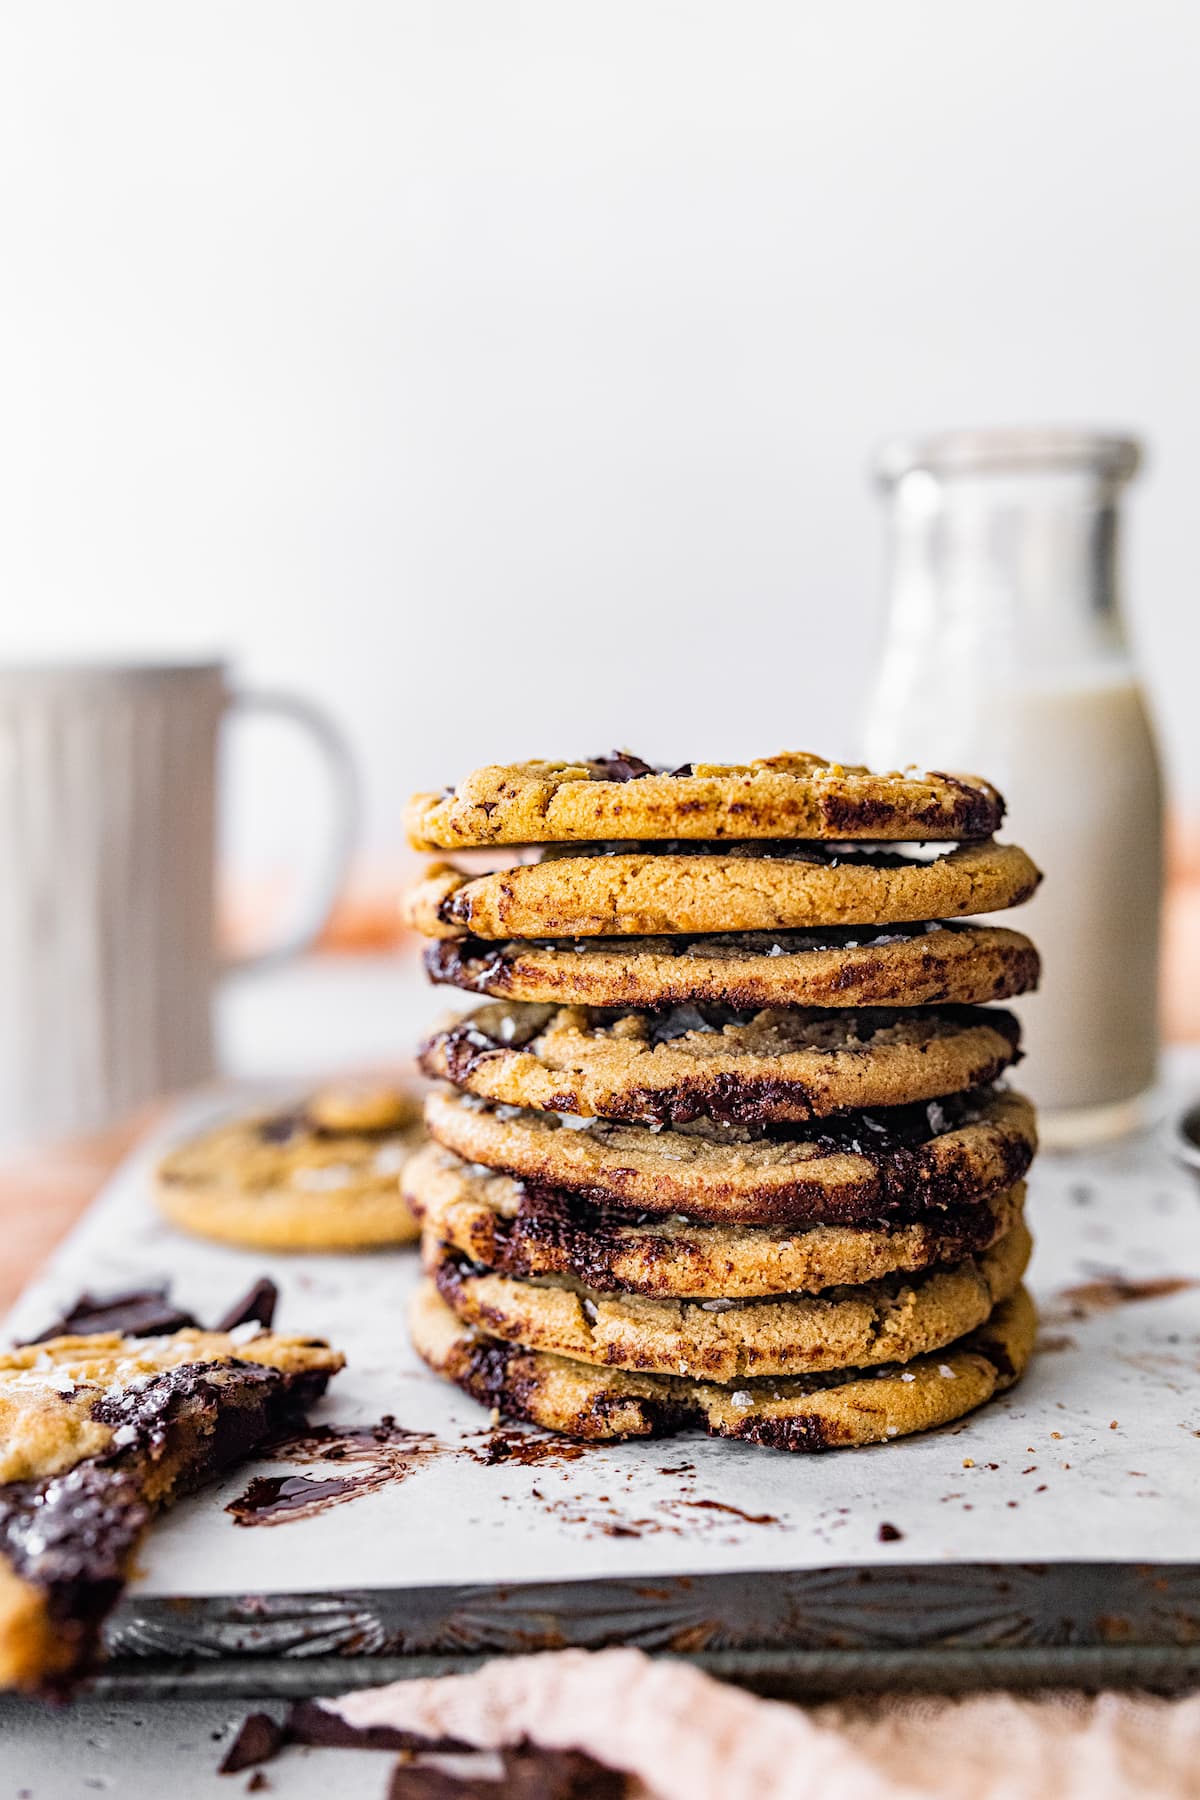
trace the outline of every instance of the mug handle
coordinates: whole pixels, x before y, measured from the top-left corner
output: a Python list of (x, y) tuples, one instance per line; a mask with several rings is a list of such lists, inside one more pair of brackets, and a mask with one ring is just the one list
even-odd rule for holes
[(287, 720), (307, 732), (321, 750), (335, 791), (333, 828), (325, 862), (297, 925), (281, 942), (266, 949), (230, 957), (223, 962), (226, 973), (255, 973), (277, 967), (302, 953), (316, 940), (331, 914), (344, 881), (357, 839), (360, 815), (360, 787), (355, 763), (347, 738), (328, 713), (305, 698), (282, 691), (236, 690), (228, 696), (227, 711), (258, 714)]

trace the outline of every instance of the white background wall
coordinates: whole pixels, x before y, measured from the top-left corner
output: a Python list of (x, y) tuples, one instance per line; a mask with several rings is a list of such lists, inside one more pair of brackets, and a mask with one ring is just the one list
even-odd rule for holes
[[(0, 621), (3, 653), (229, 649), (249, 678), (302, 685), (343, 716), (368, 767), (371, 845), (395, 843), (402, 795), (498, 756), (591, 753), (618, 740), (670, 760), (796, 746), (848, 751), (879, 617), (879, 524), (863, 471), (870, 445), (896, 428), (1059, 419), (1141, 429), (1154, 457), (1134, 501), (1130, 606), (1179, 782), (1200, 797), (1197, 322), (1200, 318), (1200, 11), (1186, 0), (593, 0), (13, 0), (0, 21)], [(314, 801), (282, 746), (259, 745), (235, 830), (241, 857), (269, 865), (313, 825)]]

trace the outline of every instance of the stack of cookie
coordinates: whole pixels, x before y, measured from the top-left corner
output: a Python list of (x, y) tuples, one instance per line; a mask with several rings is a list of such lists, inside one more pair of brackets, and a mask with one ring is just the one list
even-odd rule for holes
[(669, 773), (620, 752), (594, 761), (485, 768), (448, 793), (414, 798), (409, 835), (419, 849), (507, 848), (507, 866), (481, 875), (437, 862), (408, 896), (408, 921), (434, 940), (426, 954), (431, 978), (490, 998), (437, 1030), (420, 1053), (424, 1072), (446, 1083), (426, 1103), (431, 1142), (406, 1165), (404, 1193), (422, 1222), (425, 1275), (410, 1321), (417, 1348), (428, 1364), (500, 1413), (590, 1439), (634, 1437), (690, 1427), (797, 1451), (886, 1440), (960, 1417), (1020, 1376), (1031, 1351), (1035, 1316), (1020, 1281), (1030, 1252), (1021, 1182), (1036, 1147), (1033, 1108), (1002, 1081), (1020, 1051), (1016, 1018), (993, 1004), (1037, 983), (1038, 954), (1020, 933), (956, 921), (1025, 901), (1040, 877), (1022, 850), (992, 842), (1004, 804), (987, 782), (935, 774), (876, 775), (797, 753), (740, 766), (686, 765)]

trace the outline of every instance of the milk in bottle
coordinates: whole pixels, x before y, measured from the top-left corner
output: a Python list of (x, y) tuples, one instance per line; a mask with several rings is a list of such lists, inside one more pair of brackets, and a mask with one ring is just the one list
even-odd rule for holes
[(1081, 432), (996, 432), (958, 434), (886, 447), (877, 466), (889, 505), (890, 611), (885, 648), (865, 719), (864, 756), (876, 768), (904, 764), (984, 774), (1004, 791), (1009, 806), (1003, 836), (1024, 846), (1043, 870), (1045, 882), (1031, 903), (1002, 922), (1028, 932), (1043, 954), (1041, 990), (1019, 1001), (1028, 1052), (1016, 1079), (1043, 1110), (1043, 1135), (1051, 1142), (1087, 1142), (1135, 1124), (1156, 1074), (1159, 925), (1162, 888), (1162, 794), (1154, 735), (1120, 616), (1117, 561), (1118, 495), (1139, 464), (1133, 441)]

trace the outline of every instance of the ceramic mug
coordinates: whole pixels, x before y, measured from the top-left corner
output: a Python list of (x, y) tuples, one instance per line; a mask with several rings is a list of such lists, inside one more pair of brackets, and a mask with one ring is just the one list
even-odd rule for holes
[(338, 893), (355, 836), (357, 801), (353, 764), (343, 736), (324, 712), (296, 696), (231, 690), (223, 663), (166, 665), (87, 665), (0, 670), (0, 1148), (104, 1125), (149, 1098), (206, 1079), (213, 1073), (212, 997), (215, 979), (224, 967), (215, 950), (214, 884), (217, 750), (222, 722), (237, 712), (269, 713), (292, 721), (317, 741), (334, 779), (338, 803), (327, 860), (297, 928), (284, 942), (235, 966), (268, 966), (299, 953), (317, 936)]

